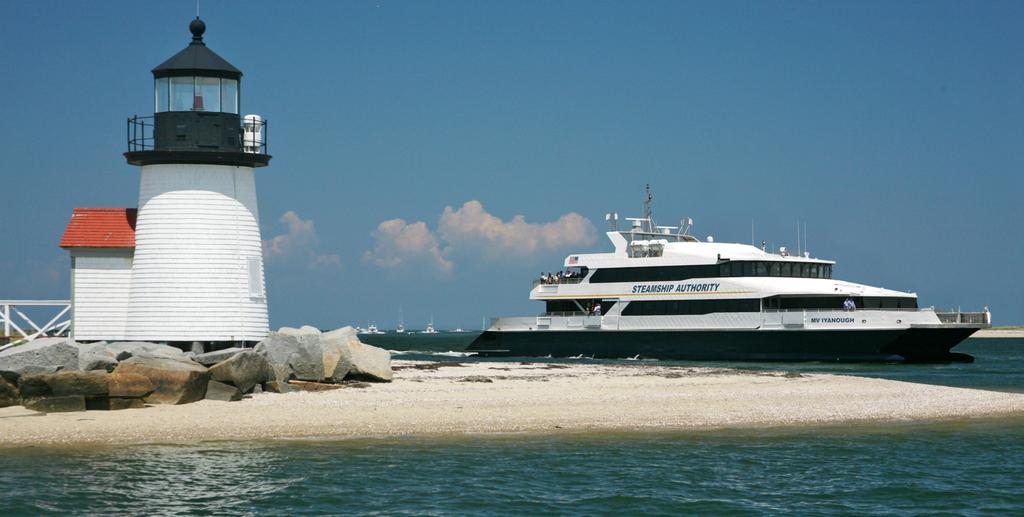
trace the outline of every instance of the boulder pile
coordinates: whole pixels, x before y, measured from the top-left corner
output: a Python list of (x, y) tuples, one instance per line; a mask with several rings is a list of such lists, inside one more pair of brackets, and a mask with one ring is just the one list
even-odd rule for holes
[(298, 329), (285, 327), (271, 333), (253, 348), (231, 348), (198, 355), (188, 354), (173, 346), (144, 342), (126, 342), (77, 344), (62, 338), (44, 338), (0, 352), (0, 407), (20, 404), (37, 411), (48, 412), (141, 408), (148, 404), (185, 404), (201, 400), (236, 401), (249, 393), (270, 392), (283, 393), (314, 384), (336, 384), (354, 382), (390, 382), (392, 378), (390, 352), (361, 343), (351, 326), (321, 334), (315, 327), (305, 326)]

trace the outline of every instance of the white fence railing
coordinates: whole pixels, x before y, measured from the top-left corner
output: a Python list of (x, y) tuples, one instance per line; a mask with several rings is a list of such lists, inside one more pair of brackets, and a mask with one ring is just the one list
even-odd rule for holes
[[(71, 325), (69, 313), (71, 308), (70, 300), (0, 300), (0, 323), (3, 329), (3, 341), (0, 341), (0, 350), (15, 344), (31, 341), (41, 336), (67, 336)], [(45, 324), (39, 325), (18, 307), (38, 307), (51, 308), (50, 314), (55, 314), (47, 320)], [(43, 322), (39, 314), (35, 314), (36, 318)]]

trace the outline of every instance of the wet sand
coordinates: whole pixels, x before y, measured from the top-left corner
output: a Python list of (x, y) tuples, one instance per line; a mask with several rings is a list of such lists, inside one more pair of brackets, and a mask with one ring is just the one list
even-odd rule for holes
[(120, 411), (34, 414), (20, 407), (0, 409), (0, 446), (160, 443), (188, 443), (200, 441), (332, 437), (451, 436), (496, 433), (551, 433), (583, 431), (673, 430), (815, 425), (954, 419), (1024, 414), (1024, 395), (847, 376), (646, 365), (566, 365), (539, 363), (439, 363), (394, 360), (395, 380), (389, 384), (354, 385), (331, 391), (257, 394), (234, 403), (207, 401), (178, 406), (158, 406)]

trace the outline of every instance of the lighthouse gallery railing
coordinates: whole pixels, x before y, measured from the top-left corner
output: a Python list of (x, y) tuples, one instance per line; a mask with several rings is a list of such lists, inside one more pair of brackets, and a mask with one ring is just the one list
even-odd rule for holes
[[(128, 152), (151, 151), (156, 149), (154, 132), (155, 126), (153, 116), (132, 116), (127, 119), (127, 134)], [(268, 124), (266, 119), (255, 120), (243, 118), (239, 126), (239, 142), (242, 142), (242, 149), (246, 152), (258, 154), (268, 154)], [(258, 134), (258, 138), (251, 136)]]

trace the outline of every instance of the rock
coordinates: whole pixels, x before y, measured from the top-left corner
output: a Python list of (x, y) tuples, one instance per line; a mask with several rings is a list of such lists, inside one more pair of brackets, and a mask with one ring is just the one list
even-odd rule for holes
[(247, 350), (248, 349), (237, 347), (234, 347), (192, 356), (192, 360), (204, 366), (209, 367), (226, 360), (237, 354)]
[(251, 394), (260, 394), (263, 392), (262, 385), (258, 384), (253, 387)]
[(279, 382), (285, 382), (294, 375), (289, 364), (289, 357), (299, 348), (299, 339), (295, 336), (278, 332), (270, 332), (266, 338), (254, 347), (254, 352), (262, 357), (264, 357), (271, 366), (274, 374), (274, 378)]
[[(147, 342), (114, 342), (106, 345), (106, 347), (115, 357), (120, 362), (132, 357), (155, 357), (166, 358), (189, 362), (192, 362), (185, 354), (182, 350), (172, 346)], [(128, 357), (123, 357), (125, 353), (130, 354)]]
[(85, 397), (80, 395), (69, 395), (67, 396), (55, 396), (32, 398), (23, 401), (23, 406), (28, 409), (47, 413), (58, 412), (86, 411), (86, 406)]
[(1, 379), (15, 386), (19, 385), (21, 375), (17, 372), (2, 370), (0, 370), (0, 379)]
[(100, 410), (111, 411), (135, 408), (143, 408), (146, 406), (141, 398), (100, 397), (95, 398), (87, 398), (85, 402), (87, 410)]
[(247, 393), (255, 386), (274, 378), (272, 368), (265, 358), (250, 350), (247, 350), (236, 354), (210, 368), (211, 378), (216, 381), (228, 383), (236, 387), (243, 393)]
[(108, 343), (102, 341), (93, 343), (79, 344), (78, 361), (78, 369), (83, 371), (98, 370), (105, 370), (109, 372), (113, 370), (119, 361), (113, 351), (108, 348)]
[(463, 377), (460, 381), (463, 382), (470, 382), (487, 383), (491, 383), (494, 381), (486, 376), (477, 375), (472, 376)]
[(299, 329), (283, 327), (278, 332), (272, 332), (254, 348), (255, 352), (266, 359), (273, 369), (275, 379), (280, 382), (285, 382), (291, 379), (296, 379), (314, 381), (320, 381), (324, 379), (324, 356), (320, 343), (320, 334), (318, 330), (312, 327), (306, 326)]
[(340, 389), (344, 387), (343, 385), (305, 381), (292, 380), (288, 382), (288, 385), (299, 391), (324, 391)]
[(242, 399), (242, 393), (238, 388), (212, 379), (208, 384), (205, 396), (206, 400), (229, 401), (236, 401)]
[(66, 338), (40, 338), (26, 344), (15, 346), (0, 352), (0, 370), (15, 372), (19, 374), (50, 373), (62, 370), (74, 370), (78, 368), (78, 348)]
[(362, 344), (351, 326), (321, 334), (315, 327), (305, 326), (298, 329), (283, 327), (276, 332), (272, 332), (254, 348), (254, 352), (266, 359), (273, 369), (275, 381), (299, 380), (313, 382), (340, 382), (348, 377), (376, 381), (391, 381), (390, 355), (386, 350)]
[(290, 327), (281, 327), (278, 331), (278, 333), (299, 337), (304, 336), (318, 336), (322, 333), (317, 328), (307, 325), (305, 325), (298, 329)]
[(33, 376), (45, 382), (54, 396), (67, 396), (78, 395), (89, 397), (106, 396), (108, 392), (108, 374), (104, 371), (92, 371), (88, 372), (76, 371), (63, 371), (55, 373)]
[(298, 336), (298, 345), (295, 350), (289, 357), (289, 362), (294, 378), (299, 380), (319, 382), (325, 378), (324, 358), (322, 349), (320, 345), (319, 333), (311, 334), (307, 334)]
[(352, 367), (347, 377), (352, 379), (382, 382), (391, 382), (393, 374), (391, 367), (391, 356), (389, 352), (383, 349), (362, 343), (357, 339), (349, 341), (349, 346), (352, 356)]
[(109, 404), (108, 410), (138, 409), (144, 408), (146, 406), (142, 398), (108, 398)]
[(114, 370), (116, 371), (108, 376), (108, 391), (110, 397), (130, 398), (143, 398), (151, 394), (155, 389), (153, 382), (146, 376), (141, 374)]
[(274, 393), (288, 393), (294, 391), (296, 389), (286, 382), (274, 380), (273, 381), (269, 381), (263, 384), (264, 391)]
[(134, 356), (119, 363), (113, 374), (138, 374), (146, 377), (154, 384), (154, 391), (143, 400), (148, 403), (171, 404), (185, 404), (200, 400), (205, 396), (210, 375), (206, 368), (189, 360), (179, 360), (175, 358)]
[(179, 349), (171, 346), (146, 342), (97, 342), (86, 344), (80, 344), (78, 355), (78, 369), (85, 371), (96, 370), (105, 370), (111, 373), (118, 363), (134, 356), (147, 357), (160, 357), (188, 361), (188, 357)]
[(341, 382), (352, 369), (352, 355), (350, 342), (358, 340), (355, 330), (350, 327), (343, 328), (320, 334), (320, 345), (322, 350), (325, 380), (329, 382)]
[(19, 392), (22, 399), (46, 397), (53, 395), (52, 389), (46, 381), (45, 374), (32, 374), (22, 376), (19, 385)]
[(20, 395), (17, 386), (10, 383), (4, 379), (0, 378), (0, 408), (5, 407), (20, 405)]

